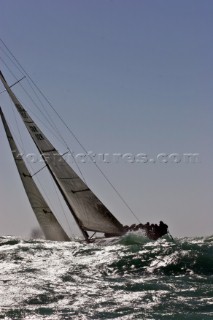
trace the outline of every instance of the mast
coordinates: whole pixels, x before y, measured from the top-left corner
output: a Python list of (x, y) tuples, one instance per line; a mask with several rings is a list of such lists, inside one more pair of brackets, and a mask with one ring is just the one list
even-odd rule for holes
[(0, 114), (5, 131), (14, 159), (16, 165), (23, 185), (31, 206), (34, 212), (38, 222), (47, 240), (60, 241), (71, 241), (67, 235), (59, 223), (54, 215), (40, 192), (31, 175), (23, 159), (19, 157), (20, 153), (18, 148), (15, 142), (10, 130), (3, 113), (0, 106)]
[(0, 78), (5, 88), (14, 104), (34, 142), (42, 156), (46, 164), (48, 169), (59, 189), (65, 201), (74, 217), (77, 224), (86, 240), (88, 239), (87, 231), (91, 231), (107, 233), (118, 235), (123, 234), (123, 226), (96, 196), (75, 172), (58, 152), (29, 115), (10, 88), (1, 72), (0, 73)]

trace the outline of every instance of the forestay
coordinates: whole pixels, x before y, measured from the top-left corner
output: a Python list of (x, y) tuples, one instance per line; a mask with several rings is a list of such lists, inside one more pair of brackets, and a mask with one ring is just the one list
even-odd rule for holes
[(123, 226), (111, 213), (80, 178), (59, 153), (45, 136), (26, 111), (12, 91), (1, 73), (0, 72), (0, 77), (9, 95), (21, 116), (31, 136), (42, 155), (50, 172), (54, 177), (64, 196), (68, 202), (77, 223), (85, 236), (84, 232), (85, 230), (121, 235), (123, 232)]
[(8, 126), (5, 117), (0, 107), (0, 113), (6, 134), (16, 165), (22, 181), (24, 187), (30, 203), (33, 210), (40, 226), (47, 240), (62, 241), (69, 241), (70, 239), (62, 228), (43, 197), (35, 183), (29, 171), (22, 158)]

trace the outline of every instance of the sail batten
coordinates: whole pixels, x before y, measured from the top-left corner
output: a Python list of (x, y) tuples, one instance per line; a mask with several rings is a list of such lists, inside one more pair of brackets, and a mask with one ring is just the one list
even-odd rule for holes
[(16, 144), (14, 140), (1, 108), (0, 109), (0, 113), (6, 134), (19, 174), (26, 193), (28, 197), (31, 206), (34, 212), (38, 222), (43, 232), (46, 239), (56, 241), (69, 241), (69, 238), (59, 223), (41, 194), (32, 177), (29, 171), (22, 158), (17, 158), (20, 153)]
[(123, 233), (123, 226), (112, 214), (105, 206), (88, 187), (69, 165), (46, 137), (27, 112), (10, 88), (0, 71), (0, 77), (9, 95), (16, 107), (26, 127), (43, 158), (49, 170), (60, 190), (85, 238), (87, 238), (85, 230), (107, 233), (119, 235)]

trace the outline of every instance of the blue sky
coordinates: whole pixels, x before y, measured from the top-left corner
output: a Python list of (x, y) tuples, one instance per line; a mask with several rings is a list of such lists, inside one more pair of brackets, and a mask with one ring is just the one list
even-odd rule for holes
[[(7, 0), (0, 3), (0, 23), (1, 37), (17, 58), (50, 100), (87, 149), (97, 153), (145, 153), (153, 157), (160, 153), (172, 154), (199, 153), (199, 163), (148, 163), (129, 163), (122, 161), (118, 163), (100, 164), (102, 169), (117, 188), (142, 222), (157, 222), (162, 219), (169, 224), (171, 233), (176, 236), (205, 235), (212, 234), (213, 217), (212, 212), (213, 171), (211, 139), (213, 135), (212, 122), (213, 80), (213, 67), (212, 60), (213, 52), (212, 29), (213, 1), (155, 1), (95, 0), (61, 1), (50, 0), (42, 1), (15, 1)], [(18, 178), (1, 124), (0, 124), (1, 137), (0, 178), (1, 201), (0, 205), (1, 219), (0, 234), (27, 235), (36, 223)], [(82, 164), (81, 167), (90, 186), (119, 219), (124, 223), (132, 223), (134, 219), (91, 164)], [(10, 101), (2, 93), (0, 103), (7, 117), (16, 128)], [(70, 147), (77, 153), (81, 150), (74, 140), (62, 129)], [(1, 67), (10, 82), (14, 81), (0, 60)], [(63, 224), (67, 223), (58, 213)], [(15, 69), (17, 77), (21, 77), (20, 73)], [(1, 50), (1, 58), (6, 59)]]

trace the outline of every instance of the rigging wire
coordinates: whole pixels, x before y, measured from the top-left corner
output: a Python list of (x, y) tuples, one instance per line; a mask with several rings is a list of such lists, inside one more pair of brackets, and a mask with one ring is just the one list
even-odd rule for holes
[[(13, 54), (10, 49), (6, 46), (5, 42), (0, 38), (0, 40), (4, 46), (13, 58), (24, 73), (29, 79), (41, 95), (50, 107), (52, 109), (63, 124), (74, 138), (85, 153), (87, 153), (87, 151), (86, 149), (74, 133), (71, 129), (66, 123), (54, 107), (49, 100), (37, 85), (26, 71), (22, 66), (15, 56)], [(117, 195), (123, 203), (129, 210), (138, 222), (140, 222), (139, 218), (136, 215), (132, 209), (117, 189), (112, 183), (103, 171), (97, 164), (92, 161), (92, 164), (93, 162), (95, 166)], [(92, 158), (89, 154), (89, 156), (91, 159), (92, 160)]]
[[(26, 76), (25, 75), (21, 69), (18, 65), (18, 64), (14, 62), (12, 58), (8, 55), (4, 48), (1, 46), (0, 48), (2, 51), (7, 57), (11, 62), (17, 69), (22, 75), (22, 76)], [(0, 39), (0, 40), (6, 49), (8, 51), (9, 51), (2, 39)]]
[(65, 210), (60, 197), (59, 194), (59, 192), (51, 176), (51, 180), (57, 196), (58, 202), (60, 206), (66, 221), (70, 231), (71, 236), (73, 239), (74, 235), (73, 237), (73, 232), (71, 228), (70, 223), (68, 220), (66, 213), (65, 215)]

